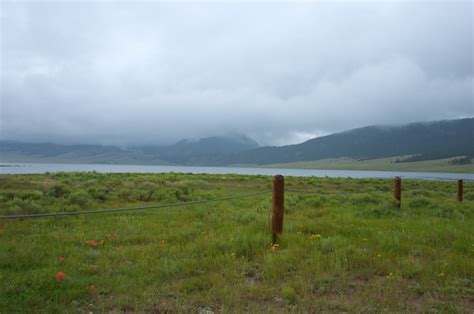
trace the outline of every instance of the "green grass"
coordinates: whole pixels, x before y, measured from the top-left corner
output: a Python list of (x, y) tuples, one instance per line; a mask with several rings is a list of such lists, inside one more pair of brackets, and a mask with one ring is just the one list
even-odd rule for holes
[[(414, 312), (474, 312), (474, 185), (465, 183), (465, 200), (461, 205), (455, 200), (456, 182), (403, 180), (402, 207), (398, 210), (392, 199), (393, 181), (380, 179), (339, 179), (286, 177), (286, 187), (293, 190), (320, 191), (315, 194), (286, 192), (284, 231), (279, 241), (279, 250), (272, 252), (269, 224), (271, 203), (271, 194), (209, 204), (127, 213), (6, 221), (0, 221), (0, 312), (168, 311), (181, 312), (216, 311), (221, 312)], [(0, 175), (0, 215), (95, 209), (191, 201), (271, 189), (271, 177), (263, 176), (169, 174), (126, 174), (66, 173), (41, 175)], [(54, 280), (57, 272), (65, 272), (65, 281)], [(97, 240), (97, 246), (89, 244), (87, 240)], [(362, 192), (352, 194), (338, 192)]]
[(411, 162), (394, 163), (397, 157), (392, 157), (388, 158), (385, 158), (369, 160), (364, 160), (360, 161), (348, 158), (328, 159), (313, 161), (275, 164), (264, 166), (270, 168), (285, 168), (308, 169), (342, 170), (367, 170), (390, 171), (404, 171), (427, 172), (440, 172), (463, 173), (474, 173), (474, 164), (460, 165), (452, 165), (449, 163), (453, 158)]

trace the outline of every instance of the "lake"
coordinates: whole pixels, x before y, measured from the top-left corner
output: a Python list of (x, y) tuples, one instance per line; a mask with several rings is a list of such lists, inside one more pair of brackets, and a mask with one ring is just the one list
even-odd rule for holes
[(227, 174), (266, 175), (271, 175), (280, 174), (286, 176), (301, 176), (330, 177), (339, 178), (343, 177), (360, 178), (392, 178), (396, 176), (413, 179), (440, 180), (453, 180), (462, 179), (468, 181), (474, 181), (474, 174), (464, 173), (446, 173), (412, 172), (378, 171), (342, 170), (293, 169), (271, 168), (235, 167), (208, 167), (174, 166), (142, 165), (117, 165), (95, 164), (71, 164), (49, 163), (0, 163), (0, 174), (40, 174), (48, 172), (80, 172), (95, 171), (101, 173), (168, 173), (172, 172), (179, 173), (186, 173)]

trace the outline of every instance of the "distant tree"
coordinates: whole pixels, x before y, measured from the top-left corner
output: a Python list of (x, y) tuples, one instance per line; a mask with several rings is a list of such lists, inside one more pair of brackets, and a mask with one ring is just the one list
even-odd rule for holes
[(449, 161), (449, 164), (454, 165), (463, 165), (472, 164), (472, 162), (473, 156), (463, 156), (465, 157), (461, 157), (453, 159)]

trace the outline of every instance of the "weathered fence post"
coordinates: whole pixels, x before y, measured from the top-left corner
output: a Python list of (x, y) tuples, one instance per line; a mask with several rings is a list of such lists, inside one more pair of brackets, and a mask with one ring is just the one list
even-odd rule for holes
[(394, 195), (396, 201), (397, 207), (400, 207), (401, 205), (401, 179), (398, 175), (397, 177), (395, 177)]
[(282, 233), (283, 229), (284, 200), (284, 177), (281, 175), (275, 175), (273, 178), (273, 182), (272, 205), (272, 241), (274, 245), (277, 241), (277, 236)]
[(460, 202), (464, 201), (463, 200), (463, 180), (458, 180), (457, 183), (457, 200)]

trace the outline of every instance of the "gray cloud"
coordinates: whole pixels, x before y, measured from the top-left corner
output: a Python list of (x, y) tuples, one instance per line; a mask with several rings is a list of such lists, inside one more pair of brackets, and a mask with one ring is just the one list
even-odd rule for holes
[(2, 138), (35, 141), (74, 142), (113, 144), (169, 143), (183, 138), (207, 136), (233, 132), (245, 133), (264, 144), (282, 144), (301, 141), (311, 137), (365, 125), (456, 118), (474, 115), (473, 46), (473, 2), (363, 3), (334, 2), (302, 3), (250, 3), (230, 4), (185, 2), (176, 4), (147, 2), (141, 3), (17, 3), (1, 2), (1, 26), (1, 98), (0, 125)]

